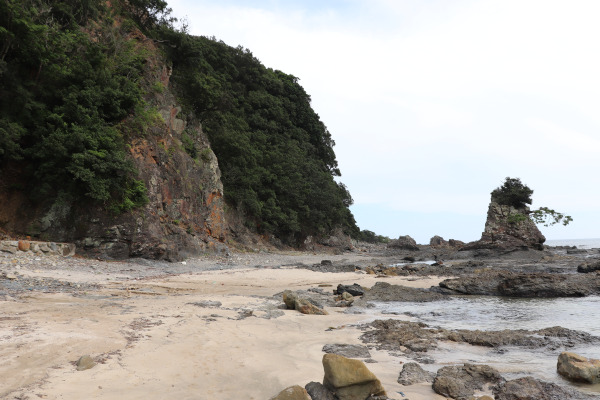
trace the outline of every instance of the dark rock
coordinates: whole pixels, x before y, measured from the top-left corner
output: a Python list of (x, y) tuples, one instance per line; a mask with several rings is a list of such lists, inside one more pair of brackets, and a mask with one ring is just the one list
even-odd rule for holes
[(441, 237), (436, 235), (437, 236), (433, 236), (430, 240), (429, 245), (433, 247), (448, 247), (449, 245), (449, 243)]
[(397, 285), (392, 285), (386, 282), (379, 282), (363, 295), (363, 301), (397, 301), (420, 302), (436, 301), (444, 299), (448, 299), (448, 297), (438, 293), (425, 289), (413, 288)]
[(337, 287), (336, 294), (342, 295), (345, 292), (349, 293), (353, 296), (360, 296), (364, 295), (365, 291), (363, 287), (358, 284), (354, 283), (353, 285), (345, 285), (339, 284)]
[(416, 258), (412, 256), (407, 256), (403, 258), (404, 261), (413, 262), (417, 261), (416, 260)]
[(321, 263), (321, 265), (331, 265), (333, 264), (331, 260), (322, 260)]
[(409, 362), (404, 364), (402, 370), (399, 375), (397, 382), (404, 386), (412, 385), (416, 383), (427, 382), (433, 382), (435, 375), (434, 373), (424, 370), (418, 363), (414, 362)]
[(458, 240), (453, 239), (449, 239), (448, 243), (451, 248), (460, 248), (465, 245), (465, 242)]
[(502, 296), (525, 297), (580, 297), (598, 293), (600, 285), (600, 277), (595, 276), (591, 277), (579, 275), (559, 274), (546, 274), (542, 273), (530, 274), (516, 273), (505, 271), (489, 272), (442, 281), (438, 286), (463, 294)]
[(370, 358), (371, 356), (369, 351), (367, 347), (362, 345), (340, 344), (327, 344), (322, 348), (322, 352), (336, 354), (349, 358)]
[(388, 248), (395, 249), (408, 250), (415, 251), (419, 250), (416, 241), (412, 238), (407, 235), (405, 236), (400, 236), (398, 239), (390, 241), (387, 246)]
[(570, 255), (579, 254), (587, 254), (588, 251), (586, 249), (582, 249), (574, 248), (573, 249), (569, 249), (565, 252)]
[(472, 396), (476, 390), (480, 391), (485, 389), (486, 385), (493, 384), (497, 384), (504, 381), (504, 379), (497, 370), (486, 365), (477, 365), (465, 363), (463, 366), (449, 366), (441, 368), (437, 373), (432, 386), (435, 392), (441, 395), (455, 399), (461, 400), (465, 400)]
[(559, 386), (553, 383), (544, 382), (529, 376), (520, 378), (500, 383), (494, 387), (493, 391), (495, 400), (587, 400), (597, 399), (597, 396), (589, 395), (580, 392), (574, 389)]
[(305, 388), (312, 400), (337, 400), (336, 396), (326, 388), (321, 383), (317, 382), (309, 382), (305, 387)]
[(582, 273), (589, 273), (597, 271), (600, 271), (600, 261), (597, 261), (593, 262), (588, 262), (580, 264), (577, 269), (577, 272)]

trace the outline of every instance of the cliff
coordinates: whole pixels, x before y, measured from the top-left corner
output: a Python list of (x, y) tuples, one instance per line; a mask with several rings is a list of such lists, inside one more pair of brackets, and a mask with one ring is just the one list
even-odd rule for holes
[[(67, 2), (58, 0), (50, 5), (38, 0), (0, 3), (0, 205), (0, 232), (43, 240), (77, 243), (78, 251), (95, 256), (113, 258), (140, 257), (175, 260), (203, 252), (226, 251), (226, 243), (250, 232), (274, 243), (301, 245), (307, 237), (326, 238), (333, 232), (348, 234), (359, 232), (349, 208), (353, 201), (344, 185), (333, 180), (340, 175), (330, 134), (310, 105), (310, 97), (300, 86), (296, 77), (264, 67), (247, 49), (233, 48), (213, 39), (195, 37), (174, 28), (167, 5), (163, 0)], [(229, 225), (224, 215), (233, 216)]]

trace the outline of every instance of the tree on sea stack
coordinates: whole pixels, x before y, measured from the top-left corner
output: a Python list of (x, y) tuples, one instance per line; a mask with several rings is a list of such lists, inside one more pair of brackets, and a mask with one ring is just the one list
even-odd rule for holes
[(488, 210), (485, 229), (480, 240), (468, 244), (462, 248), (463, 250), (480, 249), (495, 249), (510, 250), (531, 248), (541, 250), (546, 239), (535, 225), (539, 224), (550, 226), (559, 223), (567, 225), (572, 221), (571, 217), (546, 207), (541, 207), (535, 210), (530, 210), (529, 206), (532, 202), (531, 198), (533, 191), (518, 178), (507, 177), (504, 184), (491, 192), (491, 200)]

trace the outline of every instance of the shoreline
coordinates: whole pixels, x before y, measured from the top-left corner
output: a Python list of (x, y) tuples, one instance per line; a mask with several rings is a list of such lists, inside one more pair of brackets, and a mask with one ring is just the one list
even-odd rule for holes
[[(159, 399), (165, 396), (186, 399), (234, 398), (267, 399), (288, 386), (323, 380), (322, 349), (325, 344), (363, 344), (359, 338), (363, 332), (356, 325), (375, 319), (389, 319), (390, 315), (352, 314), (339, 307), (325, 307), (329, 315), (305, 315), (293, 310), (284, 310), (280, 294), (284, 289), (303, 290), (320, 288), (330, 293), (338, 284), (358, 284), (370, 288), (380, 281), (416, 288), (428, 288), (449, 277), (369, 275), (364, 272), (320, 272), (301, 267), (326, 261), (372, 265), (383, 260), (402, 259), (361, 253), (346, 253), (339, 255), (298, 252), (277, 253), (235, 253), (228, 257), (207, 257), (170, 264), (138, 260), (108, 262), (89, 259), (0, 254), (0, 265), (4, 274), (16, 277), (9, 282), (23, 284), (23, 291), (16, 295), (4, 294), (0, 304), (0, 335), (2, 339), (0, 369), (0, 397), (8, 399), (38, 398), (63, 399), (86, 397), (97, 399)], [(401, 385), (396, 381), (403, 364), (411, 359), (369, 346), (373, 362), (366, 365), (380, 380), (392, 399), (445, 399), (432, 391), (431, 384)], [(94, 368), (78, 372), (73, 364), (83, 355), (89, 355), (99, 363)], [(26, 286), (39, 281), (62, 282), (44, 293), (43, 285)], [(393, 316), (394, 319), (411, 319), (407, 316)]]

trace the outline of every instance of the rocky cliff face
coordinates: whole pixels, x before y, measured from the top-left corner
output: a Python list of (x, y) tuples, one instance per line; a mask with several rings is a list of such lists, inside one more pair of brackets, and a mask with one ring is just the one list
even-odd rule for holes
[(3, 177), (0, 187), (0, 226), (14, 233), (54, 241), (75, 242), (80, 252), (110, 258), (138, 257), (173, 260), (207, 251), (224, 251), (226, 232), (224, 214), (223, 191), (217, 160), (202, 129), (201, 124), (191, 116), (183, 116), (169, 82), (170, 71), (152, 42), (139, 33), (138, 43), (148, 50), (145, 79), (150, 89), (145, 99), (154, 118), (144, 122), (143, 132), (134, 132), (128, 144), (129, 152), (138, 171), (138, 179), (143, 180), (147, 189), (149, 201), (144, 207), (120, 214), (110, 210), (106, 206), (81, 203), (59, 198), (40, 203), (32, 203), (18, 188), (18, 167), (11, 178)]
[(501, 205), (492, 201), (489, 206), (486, 220), (485, 229), (480, 240), (475, 242), (470, 243), (463, 247), (464, 250), (481, 249), (496, 249), (505, 250), (528, 249), (528, 248), (542, 250), (545, 238), (532, 220), (528, 216), (529, 212), (529, 208), (517, 209), (511, 206)]

